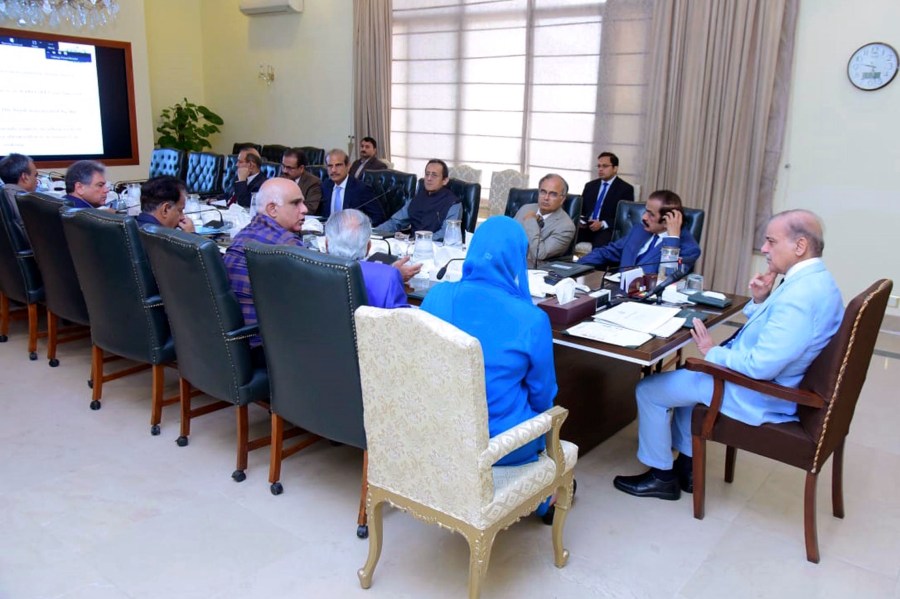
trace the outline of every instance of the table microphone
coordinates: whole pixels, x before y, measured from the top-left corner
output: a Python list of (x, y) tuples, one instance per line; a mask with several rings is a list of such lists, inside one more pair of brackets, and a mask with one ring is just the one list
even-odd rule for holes
[(539, 228), (539, 233), (537, 243), (535, 249), (534, 264), (533, 268), (537, 270), (540, 251), (540, 247), (542, 242), (542, 238), (541, 233), (545, 225), (545, 220), (539, 212), (535, 212), (534, 218)]
[(687, 270), (676, 269), (674, 272), (669, 275), (660, 283), (656, 286), (639, 301), (646, 303), (651, 301), (650, 297), (657, 296), (657, 302), (661, 301), (661, 293), (666, 287), (684, 278), (688, 274)]
[(446, 263), (442, 268), (437, 271), (436, 278), (438, 280), (442, 280), (446, 274), (450, 263), (457, 261), (464, 261), (466, 258), (453, 258)]

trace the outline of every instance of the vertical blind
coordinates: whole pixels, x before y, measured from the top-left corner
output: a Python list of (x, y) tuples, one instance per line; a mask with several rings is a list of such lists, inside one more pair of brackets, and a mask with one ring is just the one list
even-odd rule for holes
[(532, 187), (546, 172), (557, 172), (567, 179), (573, 193), (580, 193), (582, 185), (595, 176), (596, 153), (610, 149), (621, 157), (620, 176), (637, 183), (643, 160), (641, 135), (648, 70), (646, 64), (651, 12), (648, 0), (393, 0), (391, 136), (392, 159), (399, 170), (421, 173), (428, 158), (442, 158), (451, 165), (464, 163), (483, 170), (482, 185), (486, 187), (494, 170), (512, 169), (528, 174)]

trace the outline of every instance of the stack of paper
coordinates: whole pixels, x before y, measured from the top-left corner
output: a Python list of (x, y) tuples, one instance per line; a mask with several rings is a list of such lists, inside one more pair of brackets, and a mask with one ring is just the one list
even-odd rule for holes
[[(672, 327), (670, 323), (681, 308), (676, 307), (667, 307), (636, 302), (625, 302), (611, 309), (602, 312), (594, 316), (595, 320), (608, 322), (632, 330), (655, 335), (658, 330), (665, 331)], [(670, 336), (677, 328), (667, 335), (659, 336)]]
[(607, 322), (597, 321), (593, 322), (583, 322), (570, 328), (566, 332), (572, 335), (623, 347), (638, 347), (652, 338), (650, 334), (638, 332), (620, 327)]

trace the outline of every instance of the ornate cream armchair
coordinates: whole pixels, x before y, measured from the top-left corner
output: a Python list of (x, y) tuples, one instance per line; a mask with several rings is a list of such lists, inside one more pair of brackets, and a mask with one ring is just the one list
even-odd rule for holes
[(511, 169), (500, 171), (496, 171), (492, 173), (489, 197), (489, 216), (504, 214), (508, 198), (510, 188), (528, 188), (528, 175)]
[[(549, 494), (558, 493), (552, 532), (555, 565), (564, 567), (569, 553), (563, 547), (562, 534), (573, 491), (573, 468), (577, 460), (577, 446), (559, 439), (560, 427), (569, 412), (557, 406), (493, 438), (488, 438), (488, 420), (483, 359), (478, 340), (430, 314), (415, 309), (387, 310), (362, 306), (355, 312), (368, 453), (368, 490), (366, 503), (370, 529), (368, 560), (358, 573), (362, 588), (369, 588), (382, 548), (382, 513), (384, 501), (420, 519), (462, 534), (470, 544), (469, 598), (478, 598), (496, 534), (532, 512)], [(547, 449), (537, 462), (516, 467), (492, 467), (495, 462), (509, 452), (546, 433)], [(409, 339), (385, 354), (384, 339)]]
[(481, 183), (482, 169), (477, 169), (465, 164), (449, 167), (449, 177), (470, 183)]

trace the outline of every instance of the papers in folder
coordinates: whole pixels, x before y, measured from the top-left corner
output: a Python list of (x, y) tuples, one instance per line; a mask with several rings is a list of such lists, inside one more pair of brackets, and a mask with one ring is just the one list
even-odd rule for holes
[(635, 348), (650, 340), (652, 336), (648, 334), (630, 330), (603, 321), (581, 322), (566, 331), (568, 334), (618, 346)]
[(581, 323), (567, 330), (569, 334), (624, 347), (637, 347), (649, 340), (654, 336), (669, 337), (682, 327), (685, 319), (674, 317), (681, 309), (631, 302), (627, 302), (593, 316), (594, 322)]

